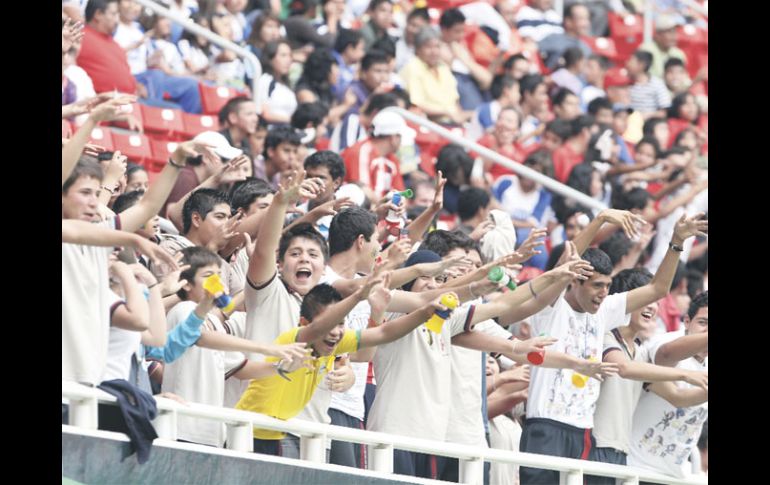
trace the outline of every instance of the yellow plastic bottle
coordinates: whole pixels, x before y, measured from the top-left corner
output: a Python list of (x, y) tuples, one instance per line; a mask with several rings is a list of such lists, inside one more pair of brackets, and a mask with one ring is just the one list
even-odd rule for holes
[(449, 310), (441, 311), (436, 311), (425, 324), (428, 329), (429, 330), (437, 334), (441, 332), (444, 322), (451, 314), (454, 309), (458, 306), (459, 302), (453, 294), (443, 294), (439, 302)]
[[(573, 385), (578, 388), (583, 388), (586, 384), (589, 378), (589, 377), (574, 371), (573, 370), (572, 381)], [(593, 355), (587, 359), (592, 362), (597, 362), (597, 360)]]
[(234, 308), (235, 303), (229, 295), (225, 294), (224, 290), (224, 286), (218, 274), (213, 274), (203, 281), (203, 286), (205, 290), (216, 297), (214, 301), (216, 306), (226, 313), (230, 313)]

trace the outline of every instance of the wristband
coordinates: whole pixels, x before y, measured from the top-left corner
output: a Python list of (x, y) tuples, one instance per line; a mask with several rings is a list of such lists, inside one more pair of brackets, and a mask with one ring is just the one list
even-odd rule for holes
[(668, 246), (670, 247), (668, 248), (676, 252), (683, 252), (684, 248), (673, 243), (674, 242), (669, 242)]
[(283, 363), (283, 359), (281, 359), (273, 364), (273, 366), (280, 377), (288, 381), (292, 380), (287, 376), (288, 372), (281, 368), (281, 364)]
[(169, 159), (168, 163), (174, 167), (180, 169), (186, 168), (184, 167), (187, 165), (183, 164), (179, 164), (174, 161), (173, 158), (169, 158)]

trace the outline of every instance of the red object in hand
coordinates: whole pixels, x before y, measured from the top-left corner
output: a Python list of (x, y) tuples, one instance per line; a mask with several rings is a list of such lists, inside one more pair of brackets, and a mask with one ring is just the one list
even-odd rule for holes
[(540, 365), (543, 363), (544, 359), (544, 355), (545, 351), (543, 350), (541, 351), (528, 353), (527, 356), (528, 361), (534, 365)]

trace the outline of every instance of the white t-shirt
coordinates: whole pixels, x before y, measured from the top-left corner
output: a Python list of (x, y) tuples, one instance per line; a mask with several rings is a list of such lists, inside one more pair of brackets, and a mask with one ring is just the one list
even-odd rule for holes
[[(106, 364), (109, 337), (110, 307), (114, 301), (109, 287), (108, 260), (113, 248), (62, 243), (62, 379), (95, 385), (99, 384)], [(119, 218), (112, 218), (98, 224), (111, 229), (119, 229)]]
[(287, 86), (280, 82), (275, 81), (272, 92), (270, 88), (275, 78), (270, 74), (265, 73), (260, 76), (257, 85), (257, 90), (256, 97), (258, 109), (261, 115), (262, 105), (267, 104), (272, 113), (291, 117), (297, 107), (297, 100), (293, 91)]
[[(519, 444), (522, 432), (521, 426), (506, 415), (499, 415), (489, 421), (490, 441), (490, 447), (496, 449), (500, 449), (508, 451), (519, 451)], [(517, 483), (519, 466), (506, 463), (491, 462), (490, 477), (489, 483), (497, 485), (513, 485)]]
[[(595, 438), (597, 448), (613, 448), (628, 454), (633, 415), (642, 393), (643, 381), (622, 378), (618, 376), (606, 377), (601, 386), (601, 392), (596, 405), (593, 434)], [(621, 351), (628, 359), (635, 362), (649, 362), (648, 348), (633, 341), (635, 352), (633, 359), (629, 354), (621, 338), (617, 335), (618, 330), (614, 330), (605, 334), (604, 341), (603, 356), (611, 350)]]
[(518, 176), (512, 175), (504, 175), (499, 178), (495, 184), (495, 188), (502, 183), (510, 181), (510, 185), (501, 193), (500, 204), (503, 209), (515, 219), (520, 220), (529, 220), (533, 218), (532, 214), (540, 198), (540, 186), (538, 185), (535, 189), (528, 193), (522, 191), (520, 185)]
[[(183, 355), (174, 361), (165, 365), (163, 377), (162, 391), (175, 393), (190, 402), (223, 407), (225, 380), (229, 374), (238, 370), (245, 364), (245, 357), (240, 352), (226, 352), (198, 347), (194, 345), (186, 350)], [(220, 447), (224, 445), (226, 436), (224, 423), (179, 415), (177, 419), (178, 439)], [(189, 314), (196, 308), (197, 304), (192, 301), (184, 301), (174, 306), (167, 315), (167, 327), (169, 331), (188, 318)], [(206, 330), (227, 333), (219, 320), (210, 313), (203, 324)]]
[[(704, 423), (708, 417), (708, 403), (686, 408), (677, 408), (664, 399), (652, 392), (643, 392), (634, 415), (628, 464), (642, 468), (656, 471), (679, 477), (686, 476), (685, 470), (688, 466), (687, 460), (692, 452), (697, 453), (696, 447)], [(683, 331), (671, 332), (653, 338), (645, 344), (649, 349), (649, 359), (653, 364), (657, 352), (662, 345), (685, 335)], [(708, 371), (708, 358), (701, 364), (694, 357), (678, 362), (676, 368), (701, 371)], [(674, 384), (681, 388), (693, 388), (687, 382), (677, 381)]]
[[(482, 411), (483, 406), (482, 395), (482, 378), (486, 363), (482, 352), (453, 345), (450, 350), (451, 360), (451, 381), (452, 397), (449, 402), (450, 408), (450, 417), (445, 441), (486, 448), (488, 447), (485, 435), (484, 421)], [(474, 325), (473, 332), (481, 332), (504, 339), (509, 339), (512, 335), (492, 320), (486, 320)]]
[[(373, 362), (378, 382), (376, 395), (368, 416), (367, 426), (369, 430), (440, 441), (445, 441), (450, 411), (448, 404), (454, 396), (451, 387), (451, 359), (450, 355), (451, 337), (463, 332), (472, 317), (473, 306), (463, 306), (456, 309), (444, 323), (440, 334), (434, 334), (422, 324), (404, 337), (393, 342), (378, 346)], [(388, 321), (399, 317), (403, 314), (388, 314)]]
[[(79, 101), (96, 95), (91, 78), (88, 75), (81, 67), (75, 64), (72, 64), (64, 70), (64, 75), (76, 86), (76, 100)], [(90, 115), (86, 113), (75, 117), (75, 125), (79, 126), (83, 124)]]
[[(607, 296), (596, 314), (576, 312), (567, 302), (563, 293), (552, 307), (548, 306), (528, 319), (534, 336), (543, 333), (559, 340), (550, 349), (581, 358), (593, 357), (600, 359), (604, 334), (611, 329), (628, 324), (631, 315), (625, 313), (627, 292)], [(533, 366), (531, 372), (527, 413), (527, 418), (545, 418), (561, 422), (582, 429), (594, 428), (594, 412), (600, 389), (600, 382), (590, 378), (582, 389), (572, 385), (572, 371), (563, 369), (551, 369)]]
[[(109, 330), (109, 339), (106, 366), (102, 377), (102, 381), (117, 379), (128, 380), (130, 376), (131, 362), (131, 356), (138, 351), (141, 344), (141, 332), (127, 330), (111, 326)], [(125, 303), (122, 297), (110, 290), (113, 302), (110, 307), (111, 315), (120, 304)]]
[(190, 44), (190, 42), (186, 39), (180, 39), (177, 45), (179, 51), (182, 57), (182, 60), (190, 63), (193, 71), (197, 72), (208, 67), (210, 63), (209, 57), (199, 48)]
[(161, 39), (153, 39), (149, 41), (150, 46), (147, 52), (151, 55), (156, 51), (161, 51), (163, 59), (171, 71), (178, 75), (182, 75), (186, 74), (186, 67), (182, 58), (181, 54), (176, 45), (168, 41)]
[[(369, 364), (364, 362), (349, 362), (355, 376), (355, 384), (345, 392), (331, 392), (330, 408), (336, 409), (363, 421), (365, 409), (363, 399), (366, 386), (368, 369)], [(345, 327), (353, 330), (363, 330), (367, 328), (371, 312), (371, 307), (367, 299), (358, 303), (345, 318)], [(342, 278), (331, 266), (327, 265), (323, 276), (319, 282), (331, 285), (336, 281)], [(361, 278), (357, 274), (354, 278)]]
[[(121, 47), (125, 48), (137, 42), (143, 38), (144, 34), (138, 22), (132, 22), (130, 26), (119, 22), (114, 34), (113, 38)], [(132, 76), (147, 71), (147, 61), (148, 53), (147, 42), (146, 42), (127, 52), (127, 59)]]

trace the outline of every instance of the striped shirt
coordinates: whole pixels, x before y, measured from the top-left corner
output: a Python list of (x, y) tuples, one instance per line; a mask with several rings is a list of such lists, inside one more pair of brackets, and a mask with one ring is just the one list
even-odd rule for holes
[(637, 83), (631, 86), (630, 90), (631, 106), (636, 110), (642, 113), (650, 112), (668, 108), (671, 104), (671, 96), (663, 81), (659, 78), (655, 77), (650, 77), (646, 83)]
[(564, 33), (561, 16), (555, 10), (551, 9), (544, 12), (525, 5), (518, 13), (516, 17), (516, 26), (521, 37), (527, 37), (539, 42), (552, 34), (559, 34)]

